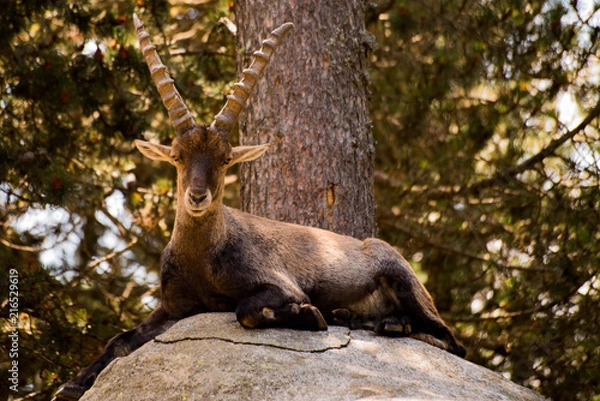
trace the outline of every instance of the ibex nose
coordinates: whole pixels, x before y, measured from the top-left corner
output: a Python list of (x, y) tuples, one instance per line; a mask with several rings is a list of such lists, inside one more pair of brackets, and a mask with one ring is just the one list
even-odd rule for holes
[(202, 188), (194, 189), (190, 188), (186, 191), (185, 198), (185, 205), (186, 209), (191, 215), (195, 217), (200, 216), (206, 211), (212, 202), (212, 198), (210, 190)]
[(205, 192), (201, 193), (197, 192), (194, 192), (190, 191), (189, 196), (190, 199), (194, 204), (198, 205), (204, 201), (207, 197), (207, 193)]

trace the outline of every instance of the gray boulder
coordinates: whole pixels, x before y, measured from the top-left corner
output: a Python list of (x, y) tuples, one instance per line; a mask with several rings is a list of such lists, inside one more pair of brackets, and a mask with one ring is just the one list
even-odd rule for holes
[(455, 400), (544, 400), (541, 396), (504, 378), (498, 374), (419, 341), (408, 338), (388, 338), (376, 336), (371, 332), (332, 326), (325, 332), (308, 332), (283, 329), (244, 330), (230, 313), (214, 313), (194, 316), (180, 321), (169, 330), (130, 355), (116, 360), (99, 375), (95, 384), (83, 397), (81, 401), (219, 400)]

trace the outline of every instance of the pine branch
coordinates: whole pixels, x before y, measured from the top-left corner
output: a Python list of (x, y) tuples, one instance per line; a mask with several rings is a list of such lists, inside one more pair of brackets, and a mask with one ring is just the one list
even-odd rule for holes
[(512, 180), (519, 174), (525, 171), (533, 169), (535, 165), (541, 162), (548, 157), (553, 155), (558, 148), (583, 130), (595, 119), (600, 115), (600, 100), (582, 122), (578, 126), (562, 135), (562, 136), (551, 141), (550, 144), (535, 155), (517, 165), (495, 174), (491, 177), (463, 187), (459, 192), (469, 191), (470, 192), (476, 192), (493, 186), (501, 182), (508, 182)]

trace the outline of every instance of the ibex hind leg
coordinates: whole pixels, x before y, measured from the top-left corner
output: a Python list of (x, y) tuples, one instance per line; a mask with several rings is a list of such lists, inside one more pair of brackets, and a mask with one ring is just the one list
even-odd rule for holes
[(268, 284), (259, 287), (253, 295), (240, 301), (236, 310), (236, 318), (244, 328), (252, 328), (283, 327), (301, 330), (327, 330), (327, 324), (319, 309), (309, 303), (308, 296), (298, 291), (288, 291), (273, 285)]
[(391, 262), (384, 270), (384, 274), (378, 278), (380, 289), (389, 301), (395, 306), (391, 316), (392, 320), (384, 319), (376, 328), (376, 332), (389, 336), (407, 335), (448, 351), (461, 357), (466, 356), (466, 351), (440, 317), (431, 297), (425, 288), (420, 282), (406, 261)]

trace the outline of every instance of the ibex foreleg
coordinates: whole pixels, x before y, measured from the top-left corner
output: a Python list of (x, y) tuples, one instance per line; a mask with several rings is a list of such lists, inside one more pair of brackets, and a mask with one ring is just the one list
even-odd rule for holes
[(119, 334), (111, 339), (100, 356), (93, 363), (83, 370), (75, 377), (61, 387), (56, 394), (53, 401), (74, 401), (79, 399), (94, 383), (99, 373), (115, 359), (129, 354), (168, 329), (176, 323), (177, 319), (171, 319), (169, 315), (159, 306), (145, 321), (132, 330)]
[(256, 293), (251, 296), (240, 301), (237, 307), (236, 312), (237, 319), (243, 327), (250, 328), (281, 327), (304, 330), (327, 330), (327, 324), (318, 308), (310, 304), (307, 296), (303, 294), (289, 295), (282, 289), (274, 285), (263, 285)]

